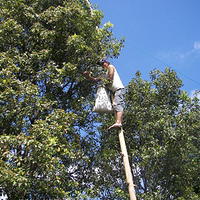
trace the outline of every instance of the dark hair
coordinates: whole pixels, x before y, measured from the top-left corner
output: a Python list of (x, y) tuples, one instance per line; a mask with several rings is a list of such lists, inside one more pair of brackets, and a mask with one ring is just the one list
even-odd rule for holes
[(105, 62), (110, 64), (110, 63), (106, 58), (102, 58), (97, 64), (101, 65), (102, 63), (106, 63)]

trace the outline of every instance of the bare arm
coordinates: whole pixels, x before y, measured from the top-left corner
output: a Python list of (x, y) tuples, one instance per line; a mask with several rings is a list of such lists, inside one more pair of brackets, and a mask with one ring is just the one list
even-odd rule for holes
[(86, 71), (83, 73), (86, 78), (91, 80), (97, 82), (101, 80), (101, 76), (95, 78), (91, 76), (89, 72), (87, 71)]
[(108, 76), (107, 80), (110, 82), (112, 82), (114, 77), (114, 73), (115, 69), (113, 65), (109, 65), (108, 68)]

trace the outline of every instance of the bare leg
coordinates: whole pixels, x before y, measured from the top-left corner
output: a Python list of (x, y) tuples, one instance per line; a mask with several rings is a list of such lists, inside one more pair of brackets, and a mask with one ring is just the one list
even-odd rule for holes
[(123, 112), (121, 111), (119, 112), (117, 112), (116, 115), (116, 123), (118, 124), (122, 124), (122, 120)]
[(118, 128), (122, 127), (122, 120), (123, 112), (121, 111), (117, 112), (116, 113), (116, 120), (115, 124), (114, 124), (107, 129), (116, 128), (118, 127)]

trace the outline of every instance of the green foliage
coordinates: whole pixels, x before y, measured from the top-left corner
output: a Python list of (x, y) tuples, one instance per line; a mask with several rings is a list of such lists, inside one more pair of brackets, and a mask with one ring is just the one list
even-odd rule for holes
[[(97, 61), (104, 56), (113, 58), (118, 56), (123, 44), (123, 39), (119, 41), (112, 34), (112, 24), (108, 23), (102, 26), (101, 22), (103, 15), (99, 9), (92, 10), (87, 0), (75, 0), (71, 1), (63, 0), (1, 0), (0, 5), (0, 119), (0, 185), (7, 194), (9, 199), (47, 199), (80, 198), (88, 196), (94, 197), (98, 195), (92, 186), (97, 175), (93, 166), (99, 143), (94, 131), (94, 122), (95, 117), (91, 112), (91, 108), (94, 97), (95, 87), (83, 77), (83, 71), (88, 70), (97, 73)], [(83, 136), (85, 129), (88, 134)]]
[[(1, 169), (1, 183), (9, 197), (16, 199), (20, 197), (23, 198), (31, 198), (35, 199), (39, 196), (45, 198), (51, 197), (52, 198), (61, 198), (68, 195), (67, 189), (74, 187), (74, 183), (69, 175), (69, 171), (74, 162), (75, 158), (79, 157), (73, 140), (77, 137), (70, 124), (71, 124), (74, 117), (73, 114), (65, 114), (62, 110), (58, 110), (47, 116), (45, 120), (40, 120), (36, 121), (32, 128), (26, 131), (26, 134), (21, 133), (17, 135), (7, 135), (5, 134), (1, 136), (1, 141), (0, 145), (1, 157), (2, 158), (0, 167)], [(67, 184), (69, 188), (66, 188)]]
[(181, 91), (182, 81), (177, 77), (176, 73), (168, 68), (163, 73), (158, 70), (155, 70), (150, 73), (151, 82), (141, 80), (139, 71), (127, 87), (128, 91), (126, 97), (125, 129), (127, 133), (126, 138), (129, 151), (132, 156), (133, 165), (136, 170), (134, 179), (138, 188), (145, 195), (149, 194), (147, 199), (151, 199), (150, 196), (154, 194), (153, 199), (159, 199), (156, 195), (161, 194), (160, 199), (168, 199), (182, 197), (188, 199), (194, 190), (195, 185), (200, 183), (198, 179), (199, 163), (199, 132), (200, 128), (199, 123), (199, 101), (197, 98), (193, 99), (189, 98), (185, 91)]
[[(163, 72), (156, 70), (150, 72), (150, 81), (142, 80), (139, 70), (127, 87), (127, 91), (125, 101), (125, 109), (123, 119), (123, 123), (124, 133), (132, 171), (134, 175), (133, 180), (136, 185), (137, 199), (199, 199), (199, 165), (200, 159), (199, 155), (200, 147), (199, 149), (200, 136), (199, 138), (200, 125), (199, 121), (200, 117), (200, 101), (195, 97), (190, 99), (186, 92), (181, 90), (182, 82), (177, 76), (175, 72), (168, 68)], [(103, 116), (98, 120), (104, 124), (100, 127), (101, 145), (101, 158), (103, 163), (107, 166), (106, 172), (108, 178), (105, 178), (104, 182), (115, 182), (115, 186), (120, 188), (128, 194), (127, 187), (124, 183), (125, 177), (123, 165), (121, 166), (122, 158), (119, 154), (120, 150), (117, 131), (112, 131), (112, 135), (104, 130), (115, 120), (109, 116)], [(108, 170), (110, 166), (114, 170)], [(115, 173), (115, 168), (117, 171), (117, 176)]]
[[(92, 9), (86, 0), (0, 0), (0, 23), (0, 181), (0, 185), (8, 196), (9, 199), (88, 199), (92, 198), (109, 199), (129, 199), (118, 138), (117, 131), (107, 131), (108, 126), (114, 121), (114, 116), (108, 115), (96, 116), (90, 112), (94, 101), (95, 86), (83, 77), (83, 71), (90, 70), (94, 76), (99, 69), (96, 65), (97, 61), (103, 57), (117, 58), (123, 45), (124, 38), (118, 41), (112, 34), (112, 26), (110, 22), (102, 26), (101, 22), (103, 15), (99, 8)], [(140, 72), (136, 72), (136, 77), (128, 84), (125, 102), (125, 111), (123, 121), (126, 142), (131, 164), (134, 174), (134, 182), (137, 186), (137, 199), (198, 199), (200, 194), (199, 171), (200, 152), (199, 148), (200, 114), (200, 106), (198, 97), (190, 98), (185, 91), (181, 91), (182, 82), (172, 70), (166, 68), (165, 72), (155, 70), (150, 73), (150, 81), (142, 80)], [(99, 122), (98, 135), (95, 122)]]

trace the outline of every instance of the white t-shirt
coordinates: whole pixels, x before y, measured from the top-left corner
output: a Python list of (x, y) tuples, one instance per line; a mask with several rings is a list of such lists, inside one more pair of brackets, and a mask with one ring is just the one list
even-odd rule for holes
[[(114, 92), (119, 89), (124, 88), (124, 86), (120, 78), (116, 69), (115, 67), (114, 70), (114, 74), (112, 83), (108, 84), (109, 91), (110, 89), (113, 93)], [(107, 79), (108, 77), (108, 72), (107, 70), (106, 77)]]

